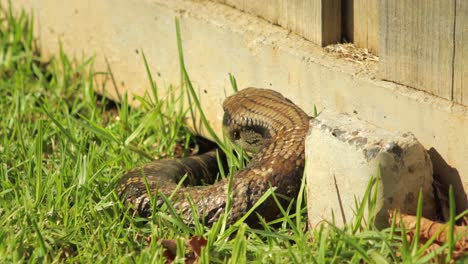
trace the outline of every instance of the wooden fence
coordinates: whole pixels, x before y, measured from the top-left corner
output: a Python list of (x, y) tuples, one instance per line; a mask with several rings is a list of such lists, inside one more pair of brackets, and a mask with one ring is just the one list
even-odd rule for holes
[(421, 90), (454, 102), (468, 106), (468, 0), (255, 0), (211, 0), (223, 3), (265, 19), (288, 29), (321, 46), (337, 43), (346, 40), (368, 49), (380, 57), (379, 67), (380, 78), (398, 83)]

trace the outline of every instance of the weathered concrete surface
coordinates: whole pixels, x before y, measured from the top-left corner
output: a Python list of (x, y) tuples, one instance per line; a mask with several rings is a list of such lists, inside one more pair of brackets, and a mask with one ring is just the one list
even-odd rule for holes
[[(235, 74), (240, 87), (254, 86), (277, 89), (312, 114), (314, 104), (320, 109), (349, 113), (385, 128), (412, 132), (430, 152), (435, 173), (442, 175), (446, 182), (454, 185), (457, 196), (458, 211), (468, 206), (463, 186), (468, 187), (468, 108), (397, 84), (375, 80), (377, 65), (354, 63), (332, 57), (317, 46), (279, 27), (271, 25), (265, 21), (214, 2), (174, 0), (70, 0), (66, 1), (46, 0), (14, 0), (13, 5), (34, 12), (42, 48), (52, 54), (57, 53), (60, 38), (67, 53), (73, 53), (78, 57), (96, 55), (94, 65), (97, 70), (107, 71), (106, 58), (115, 76), (118, 90), (141, 95), (149, 87), (140, 50), (144, 50), (159, 86), (180, 83), (175, 33), (174, 18), (180, 17), (186, 65), (195, 86), (200, 92), (206, 112), (215, 127), (220, 131), (222, 116), (221, 104), (226, 95), (232, 93), (227, 73)], [(116, 98), (113, 85), (107, 82), (105, 94)]]
[[(332, 222), (334, 216), (335, 225), (341, 226), (346, 223), (351, 224), (355, 218), (356, 207), (355, 200), (361, 201), (368, 187), (371, 177), (379, 178), (373, 190), (377, 192), (377, 202), (373, 214), (366, 210), (366, 215), (375, 214), (377, 227), (383, 227), (388, 226), (388, 209), (398, 208), (401, 212), (415, 215), (417, 207), (418, 195), (421, 189), (423, 196), (423, 215), (429, 218), (434, 218), (435, 207), (432, 184), (433, 169), (429, 155), (424, 148), (411, 133), (390, 132), (348, 115), (325, 112), (311, 121), (311, 126), (306, 141), (307, 204), (310, 224), (315, 226), (324, 220)], [(369, 208), (365, 202), (364, 208)]]

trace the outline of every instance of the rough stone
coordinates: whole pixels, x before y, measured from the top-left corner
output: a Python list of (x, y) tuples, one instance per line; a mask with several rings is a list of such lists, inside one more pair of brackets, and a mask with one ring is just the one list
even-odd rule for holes
[(419, 191), (423, 193), (423, 215), (430, 218), (435, 215), (432, 183), (433, 179), (433, 171), (432, 164), (429, 154), (412, 133), (391, 132), (348, 115), (324, 112), (311, 121), (311, 126), (306, 141), (306, 166), (308, 209), (310, 225), (315, 226), (324, 220), (333, 222), (339, 226), (352, 223), (357, 209), (354, 201), (361, 201), (364, 197), (370, 181), (373, 177), (378, 180), (374, 186), (377, 196), (374, 212), (368, 210), (367, 202), (363, 203), (366, 209), (366, 218), (375, 213), (377, 227), (384, 227), (388, 225), (388, 209), (397, 208), (402, 212), (412, 214), (416, 213)]

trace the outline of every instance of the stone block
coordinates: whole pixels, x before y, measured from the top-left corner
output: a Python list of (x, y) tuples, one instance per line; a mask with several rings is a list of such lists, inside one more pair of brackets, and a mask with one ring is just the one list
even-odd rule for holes
[[(405, 133), (389, 131), (358, 119), (349, 115), (324, 112), (311, 121), (310, 129), (306, 140), (306, 166), (308, 211), (310, 226), (315, 226), (324, 220), (333, 222), (339, 226), (352, 223), (357, 209), (355, 203), (363, 198), (371, 178), (375, 176), (377, 180), (374, 186), (377, 194), (377, 201), (373, 213), (376, 217), (376, 225), (380, 228), (387, 226), (388, 209), (399, 208), (402, 213), (416, 214), (419, 191), (422, 190), (423, 198), (423, 215), (432, 219), (435, 213), (433, 190), (433, 170), (430, 156), (412, 133)], [(367, 219), (370, 212), (365, 204)]]

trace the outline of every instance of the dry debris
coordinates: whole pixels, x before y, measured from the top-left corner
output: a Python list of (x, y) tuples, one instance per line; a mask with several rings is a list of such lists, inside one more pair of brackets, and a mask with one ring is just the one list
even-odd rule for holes
[(352, 43), (344, 43), (342, 44), (335, 44), (329, 45), (324, 48), (326, 52), (330, 53), (333, 56), (337, 58), (344, 59), (351, 62), (359, 64), (370, 63), (374, 63), (379, 61), (379, 57), (378, 57), (373, 54), (366, 48), (361, 48), (356, 46)]

